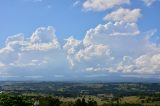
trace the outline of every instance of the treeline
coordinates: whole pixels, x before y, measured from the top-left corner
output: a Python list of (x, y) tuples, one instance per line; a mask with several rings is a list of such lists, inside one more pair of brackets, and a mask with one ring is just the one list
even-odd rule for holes
[(56, 82), (4, 82), (1, 84), (0, 82), (0, 91), (10, 92), (17, 93), (22, 93), (20, 94), (27, 93), (38, 93), (50, 95), (54, 96), (73, 97), (77, 97), (83, 95), (95, 95), (93, 96), (100, 94), (111, 94), (116, 97), (131, 96), (160, 96), (160, 93), (158, 95), (157, 92), (160, 92), (160, 87), (160, 83), (74, 83)]
[(24, 96), (15, 95), (9, 94), (0, 94), (0, 106), (32, 106), (33, 102), (32, 100)]
[(51, 96), (47, 97), (41, 97), (39, 100), (40, 106), (98, 106), (97, 102), (92, 99), (90, 99), (87, 101), (84, 99), (86, 98), (78, 99), (74, 102), (72, 101), (63, 102), (65, 101), (60, 101), (59, 99), (51, 97)]
[[(34, 106), (36, 101), (39, 105), (37, 106), (144, 106), (141, 104), (131, 104), (125, 103), (123, 104), (111, 102), (112, 103), (105, 103), (101, 105), (98, 105), (97, 101), (94, 101), (96, 100), (90, 98), (90, 99), (81, 98), (77, 99), (74, 101), (61, 101), (60, 99), (52, 97), (53, 96), (41, 97), (31, 97), (19, 95), (11, 94), (2, 94), (4, 93), (0, 94), (0, 106)], [(152, 106), (154, 106), (153, 104)]]

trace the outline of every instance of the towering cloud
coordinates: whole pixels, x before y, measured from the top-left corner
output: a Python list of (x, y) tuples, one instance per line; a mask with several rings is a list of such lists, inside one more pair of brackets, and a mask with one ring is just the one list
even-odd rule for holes
[[(81, 45), (76, 43), (71, 46), (70, 48), (66, 48), (66, 49), (71, 52), (68, 52), (68, 59), (72, 65), (76, 67), (76, 69), (90, 71), (92, 70), (95, 71), (122, 72), (127, 72), (134, 73), (138, 72), (135, 70), (138, 68), (133, 68), (132, 64), (133, 65), (134, 65), (136, 60), (141, 56), (149, 53), (149, 55), (151, 51), (153, 52), (157, 52), (157, 48), (148, 41), (147, 36), (152, 35), (152, 31), (147, 33), (141, 33), (138, 29), (136, 23), (130, 23), (116, 22), (112, 23), (110, 22), (103, 25), (98, 25), (98, 26), (94, 28), (89, 30), (86, 34)], [(68, 43), (68, 41), (65, 46), (65, 48)], [(132, 26), (135, 25), (134, 27)], [(73, 40), (76, 41), (78, 40)]]
[[(0, 60), (1, 66), (0, 64), (1, 69), (4, 68), (1, 71), (2, 76), (7, 73), (12, 75), (17, 76), (37, 75), (48, 75), (52, 73), (53, 75), (57, 73), (60, 69), (62, 73), (64, 71), (67, 69), (67, 62), (65, 58), (65, 54), (61, 48), (59, 43), (55, 34), (55, 31), (53, 27), (50, 26), (46, 28), (44, 27), (37, 28), (35, 32), (34, 31), (30, 38), (24, 38), (23, 34), (20, 34), (8, 37), (6, 41), (6, 45), (4, 48), (0, 49)], [(44, 74), (43, 70), (47, 72)], [(63, 68), (60, 66), (63, 65)]]
[[(121, 8), (105, 16), (107, 23), (98, 25), (94, 28), (89, 29), (81, 43), (71, 37), (73, 42), (78, 42), (74, 44), (69, 48), (64, 48), (69, 51), (73, 51), (72, 52), (67, 54), (68, 55), (68, 59), (73, 67), (76, 67), (76, 69), (84, 71), (84, 70), (89, 71), (96, 71), (115, 72), (119, 72), (124, 74), (128, 73), (133, 74), (140, 73), (144, 75), (148, 74), (152, 74), (159, 73), (159, 68), (155, 61), (157, 61), (159, 52), (159, 48), (150, 42), (150, 36), (154, 35), (155, 30), (152, 30), (148, 32), (141, 32), (138, 27), (137, 23), (136, 23), (139, 17), (141, 16), (140, 9), (133, 9), (133, 10)], [(67, 40), (66, 46), (69, 42)]]
[[(5, 42), (5, 46), (0, 49), (0, 78), (7, 76), (17, 78), (17, 77), (32, 78), (46, 78), (49, 80), (56, 78), (64, 79), (67, 75), (66, 80), (69, 76), (72, 78), (77, 78), (77, 76), (84, 78), (86, 73), (93, 76), (98, 76), (97, 73), (101, 75), (106, 77), (108, 73), (120, 74), (125, 76), (126, 74), (135, 75), (144, 75), (153, 76), (160, 73), (160, 63), (159, 65), (160, 57), (160, 48), (156, 46), (156, 44), (150, 41), (150, 37), (151, 37), (155, 34), (155, 30), (151, 30), (146, 32), (142, 32), (138, 27), (137, 21), (141, 16), (141, 9), (126, 9), (121, 7), (107, 14), (104, 18), (105, 22), (94, 27), (89, 29), (84, 36), (84, 38), (79, 40), (71, 36), (65, 40), (65, 42), (61, 44), (58, 40), (56, 35), (55, 30), (52, 26), (44, 27), (40, 27), (35, 30), (31, 36), (26, 38), (23, 34), (19, 34), (8, 37)], [(94, 11), (103, 11), (110, 8), (124, 4), (130, 3), (130, 0), (86, 0), (83, 5), (84, 9)], [(153, 3), (148, 0), (146, 3)]]

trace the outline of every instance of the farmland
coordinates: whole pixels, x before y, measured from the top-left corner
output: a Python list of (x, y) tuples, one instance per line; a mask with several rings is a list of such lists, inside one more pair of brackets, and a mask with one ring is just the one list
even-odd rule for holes
[(71, 103), (75, 104), (77, 100), (85, 99), (85, 101), (89, 101), (93, 100), (94, 101), (100, 106), (117, 105), (130, 105), (155, 106), (159, 106), (160, 104), (160, 84), (158, 83), (84, 83), (64, 82), (1, 82), (0, 85), (0, 89), (1, 93), (0, 95), (6, 95), (4, 94), (11, 95), (15, 95), (20, 96), (26, 98), (32, 105), (36, 98), (44, 98), (49, 97), (56, 98), (63, 103), (61, 103), (61, 105), (64, 103)]

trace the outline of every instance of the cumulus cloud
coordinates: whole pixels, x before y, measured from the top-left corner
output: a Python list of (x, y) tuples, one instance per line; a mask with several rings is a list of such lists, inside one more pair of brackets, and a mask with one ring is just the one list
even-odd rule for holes
[(77, 70), (81, 70), (92, 71), (90, 70), (97, 71), (108, 71), (110, 67), (113, 63), (114, 59), (117, 59), (114, 61), (117, 61), (122, 57), (120, 56), (132, 54), (133, 52), (137, 55), (139, 53), (136, 53), (138, 49), (139, 51), (140, 49), (139, 54), (146, 48), (142, 49), (144, 46), (133, 50), (134, 47), (138, 45), (140, 45), (141, 41), (136, 41), (140, 38), (138, 37), (134, 38), (134, 36), (138, 36), (140, 33), (136, 24), (137, 23), (131, 23), (117, 22), (111, 23), (113, 22), (110, 22), (103, 25), (103, 24), (98, 25), (97, 27), (93, 28), (88, 31), (87, 32), (83, 40), (82, 41), (82, 43), (80, 43), (81, 41), (77, 40), (72, 37), (69, 38), (64, 46), (65, 49), (67, 50), (68, 60), (70, 62), (71, 66), (75, 67)]
[[(117, 10), (112, 12), (105, 16), (106, 22), (88, 30), (85, 35), (83, 39), (79, 40), (71, 36), (64, 41), (66, 41), (64, 45), (60, 44), (55, 33), (55, 29), (51, 26), (47, 27), (41, 27), (36, 29), (30, 37), (26, 38), (23, 34), (19, 34), (12, 36), (8, 37), (5, 42), (5, 47), (0, 49), (0, 75), (4, 77), (6, 76), (14, 78), (18, 78), (20, 76), (26, 78), (33, 78), (37, 79), (46, 78), (49, 80), (53, 78), (65, 79), (68, 75), (74, 78), (80, 77), (85, 78), (84, 73), (93, 76), (98, 76), (93, 73), (95, 73), (104, 76), (109, 73), (117, 73), (123, 75), (127, 74), (136, 75), (136, 74), (151, 75), (160, 74), (160, 63), (159, 65), (160, 58), (160, 49), (155, 44), (150, 42), (150, 37), (154, 35), (155, 30), (144, 32), (140, 31), (136, 22), (141, 15), (140, 9), (133, 9), (133, 10), (121, 8)], [(129, 0), (122, 0), (116, 1), (106, 0), (86, 0), (83, 7), (89, 10), (99, 11), (114, 7), (116, 5), (124, 4), (125, 3), (129, 3)]]
[[(107, 61), (110, 57), (110, 48), (106, 45), (100, 44), (96, 44), (84, 45), (82, 41), (78, 40), (77, 40), (71, 36), (72, 37), (70, 37), (65, 41), (67, 41), (65, 45), (63, 47), (64, 49), (67, 53), (67, 59), (72, 70), (76, 70), (83, 71), (81, 70), (85, 71), (85, 69), (89, 66), (93, 66), (98, 64), (98, 63), (100, 64)], [(107, 59), (104, 59), (105, 58)]]
[(70, 70), (73, 70), (81, 72), (108, 72), (133, 73), (154, 74), (158, 73), (160, 68), (158, 63), (160, 55), (159, 54), (159, 48), (149, 42), (148, 37), (154, 34), (154, 31), (144, 33), (140, 32), (136, 23), (132, 22), (122, 22), (116, 21), (118, 22), (110, 22), (103, 24), (98, 25), (94, 28), (88, 30), (83, 40), (77, 40), (72, 36), (68, 38), (62, 48), (56, 37), (54, 27), (48, 27), (46, 28), (42, 27), (38, 28), (33, 33), (30, 38), (24, 38), (24, 35), (22, 34), (15, 35), (7, 38), (5, 47), (0, 49), (0, 69), (6, 69), (0, 72), (6, 75), (12, 74), (8, 76), (16, 76), (20, 74), (25, 76), (48, 75), (51, 73), (57, 75), (64, 73), (64, 74), (74, 72)]
[(98, 44), (100, 45), (90, 45), (86, 47), (83, 49), (82, 49), (79, 51), (78, 52), (76, 55), (76, 59), (79, 61), (84, 60), (90, 60), (91, 58), (105, 55), (110, 55), (110, 51), (108, 46), (106, 45)]
[(76, 49), (81, 43), (81, 41), (76, 39), (72, 36), (70, 37), (67, 39), (66, 38), (66, 43), (63, 47), (66, 51), (67, 49), (67, 53), (70, 54), (74, 54), (76, 50)]
[[(107, 46), (110, 48), (110, 56), (109, 54), (110, 59), (107, 58), (109, 61), (99, 64), (101, 61), (102, 60), (97, 60), (97, 65), (94, 64), (93, 66), (89, 65), (88, 64), (88, 68), (85, 69), (88, 71), (103, 71), (114, 72), (131, 73), (135, 73), (152, 74), (159, 73), (159, 64), (157, 63), (159, 55), (155, 55), (153, 56), (147, 54), (154, 54), (158, 52), (159, 52), (159, 48), (155, 47), (152, 43), (148, 41), (148, 36), (151, 36), (154, 32), (154, 30), (150, 32), (144, 33), (138, 32), (140, 33), (135, 36), (133, 36), (129, 33), (124, 32), (129, 30), (116, 30), (127, 34), (124, 36), (119, 33), (117, 35), (119, 36), (110, 36), (111, 34), (115, 32), (110, 31), (111, 29), (115, 29), (113, 27), (108, 29), (108, 27), (103, 27), (112, 23), (108, 23), (103, 25), (102, 24), (100, 28), (99, 25), (95, 28), (88, 31), (83, 41), (84, 45), (86, 45), (86, 47), (89, 45), (99, 44)], [(102, 56), (104, 61), (105, 57), (102, 54), (106, 54), (104, 53), (100, 54), (102, 55), (98, 55), (101, 57)], [(125, 23), (123, 27), (122, 25), (121, 28), (125, 29)], [(114, 26), (114, 27), (118, 28), (120, 26)], [(109, 29), (110, 32), (108, 32)]]
[(146, 5), (147, 6), (151, 6), (156, 0), (142, 0)]
[[(130, 4), (131, 1), (129, 0), (85, 0), (85, 2), (83, 4), (83, 8), (88, 11), (103, 11), (108, 9), (113, 8), (117, 6), (120, 6), (124, 4)], [(155, 0), (142, 0), (145, 4), (146, 6), (150, 6), (155, 2), (157, 1)]]
[(160, 67), (158, 66), (160, 66), (159, 62), (158, 62), (160, 58), (160, 53), (158, 52), (154, 52), (156, 53), (151, 54), (153, 53), (149, 53), (142, 55), (138, 56), (140, 57), (134, 58), (134, 59), (130, 57), (126, 60), (126, 58), (124, 61), (124, 59), (119, 63), (115, 66), (117, 67), (112, 67), (112, 71), (116, 70), (119, 71), (123, 72), (124, 73), (133, 73), (131, 74), (135, 73), (133, 74), (137, 73), (143, 75), (151, 75), (158, 74), (160, 73), (159, 69), (160, 71)]
[(132, 67), (136, 67), (135, 68), (134, 72), (142, 73), (146, 73), (146, 72), (150, 74), (160, 73), (160, 69), (159, 71), (160, 67), (160, 65), (158, 61), (160, 60), (160, 53), (156, 53), (154, 54), (150, 55), (152, 54), (146, 54), (141, 56), (136, 59), (135, 60), (135, 66)]
[(141, 9), (133, 9), (133, 10), (121, 8), (117, 10), (112, 12), (112, 13), (106, 15), (104, 18), (105, 21), (116, 21), (131, 22), (136, 22), (141, 15), (140, 10)]
[[(5, 47), (0, 49), (0, 67), (6, 70), (4, 71), (2, 71), (9, 74), (18, 75), (22, 75), (20, 76), (31, 74), (36, 74), (36, 70), (38, 74), (39, 73), (43, 73), (44, 70), (47, 70), (47, 73), (55, 73), (59, 70), (61, 69), (63, 73), (64, 68), (63, 70), (60, 65), (63, 61), (63, 66), (66, 67), (67, 63), (66, 59), (65, 58), (65, 54), (61, 48), (56, 36), (54, 28), (49, 26), (50, 27), (43, 27), (37, 28), (35, 32), (34, 31), (30, 38), (24, 38), (24, 34), (20, 34), (8, 37), (5, 44)], [(53, 70), (53, 72), (49, 72), (52, 70)], [(51, 68), (46, 68), (49, 67)]]
[[(41, 79), (47, 78), (48, 81), (53, 78), (66, 79), (65, 75), (69, 75), (76, 79), (76, 75), (85, 75), (82, 73), (88, 73), (92, 76), (95, 72), (98, 74), (117, 73), (121, 73), (121, 75), (125, 75), (126, 73), (134, 75), (138, 73), (145, 75), (152, 75), (159, 74), (160, 64), (158, 64), (160, 57), (160, 51), (158, 47), (154, 44), (149, 41), (149, 37), (154, 35), (155, 31), (143, 32), (139, 31), (137, 24), (133, 22), (126, 22), (118, 21), (116, 22), (110, 22), (103, 24), (98, 25), (94, 28), (92, 28), (86, 32), (84, 39), (80, 40), (75, 39), (73, 36), (69, 37), (64, 45), (60, 45), (56, 36), (55, 31), (53, 27), (43, 27), (37, 28), (29, 38), (25, 38), (23, 34), (19, 34), (12, 36), (8, 37), (5, 43), (5, 47), (0, 49), (0, 75), (4, 78), (8, 78), (7, 76), (17, 76), (15, 77), (8, 77), (11, 78), (22, 78), (22, 75), (25, 79), (30, 78), (37, 79)], [(56, 75), (63, 75), (63, 77), (56, 77)]]
[(124, 4), (129, 4), (130, 2), (130, 0), (86, 0), (83, 4), (84, 9), (88, 10), (97, 11), (103, 11), (107, 9), (112, 8), (116, 6), (118, 6)]
[(76, 39), (72, 36), (70, 37), (67, 39), (66, 40), (65, 46), (64, 44), (63, 48), (67, 53), (67, 57), (68, 61), (71, 66), (71, 67), (75, 65), (74, 60), (73, 61), (72, 56), (76, 55), (75, 54), (75, 51), (76, 53), (79, 49), (81, 45), (81, 41)]
[[(148, 54), (154, 54), (158, 52), (160, 50), (155, 45), (150, 42), (150, 37), (154, 34), (155, 30), (153, 30), (146, 32), (141, 32), (138, 27), (137, 23), (136, 23), (139, 17), (141, 16), (140, 9), (133, 9), (133, 10), (121, 8), (109, 14), (105, 17), (109, 22), (102, 24), (97, 25), (95, 28), (92, 28), (87, 31), (85, 36), (83, 40), (81, 41), (74, 39), (71, 37), (72, 39), (68, 38), (73, 41), (75, 42), (73, 43), (68, 43), (72, 41), (67, 41), (65, 45), (65, 49), (66, 49), (67, 53), (68, 60), (73, 68), (75, 67), (78, 70), (83, 70), (91, 72), (93, 71), (96, 72), (110, 72), (131, 73), (135, 74), (136, 73), (151, 74), (160, 73), (157, 71), (159, 68), (157, 64), (155, 67), (156, 61), (155, 63), (151, 57), (153, 56), (148, 56)], [(142, 59), (141, 59), (145, 54), (150, 59), (146, 60), (146, 58)], [(73, 45), (67, 48), (66, 47), (67, 44)], [(146, 61), (143, 66), (141, 63), (142, 61)], [(150, 64), (150, 62), (152, 63), (154, 64)]]
[[(94, 28), (91, 28), (91, 29), (87, 31), (85, 38), (84, 37), (83, 42), (86, 46), (87, 45), (91, 44), (95, 42), (96, 43), (103, 43), (112, 42), (107, 38), (115, 37), (114, 41), (115, 39), (116, 41), (116, 37), (118, 40), (118, 37), (126, 36), (126, 37), (128, 36), (129, 37), (138, 35), (140, 32), (138, 28), (136, 23), (127, 23), (120, 21), (122, 22), (109, 22), (105, 24), (100, 24), (96, 26), (98, 27)], [(107, 42), (105, 41), (103, 40), (107, 40)]]
[(37, 29), (32, 35), (30, 38), (30, 42), (26, 42), (29, 44), (24, 48), (22, 49), (24, 50), (45, 50), (43, 51), (51, 49), (59, 48), (60, 46), (55, 34), (55, 29), (54, 31), (53, 27), (48, 26), (50, 27), (44, 28), (42, 27)]

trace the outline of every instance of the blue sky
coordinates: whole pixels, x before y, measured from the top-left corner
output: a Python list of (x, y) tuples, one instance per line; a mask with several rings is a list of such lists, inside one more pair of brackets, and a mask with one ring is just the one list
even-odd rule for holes
[[(30, 35), (37, 27), (46, 26), (50, 26), (48, 25), (54, 26), (57, 32), (57, 36), (61, 39), (67, 38), (68, 36), (73, 35), (77, 38), (79, 39), (84, 37), (86, 31), (100, 23), (105, 23), (102, 19), (107, 13), (113, 10), (113, 9), (106, 10), (101, 12), (85, 11), (82, 7), (82, 5), (83, 1), (78, 1), (81, 3), (76, 6), (72, 5), (77, 1), (75, 0), (44, 0), (40, 1), (28, 0), (2, 0), (0, 4), (0, 17), (1, 15), (0, 24), (1, 44), (2, 46), (4, 42), (7, 37), (8, 36), (13, 35), (19, 33), (24, 33), (26, 37), (27, 36), (31, 36)], [(145, 5), (142, 1), (138, 0), (134, 0), (133, 2), (132, 0), (132, 5), (126, 5), (124, 6), (132, 9), (133, 8), (141, 8), (143, 16), (142, 17), (139, 21), (140, 29), (144, 30), (148, 30), (151, 28), (155, 28), (160, 29), (160, 24), (156, 20), (160, 18), (160, 14), (158, 11), (160, 4), (159, 2), (153, 3), (155, 4), (147, 8)]]
[[(19, 33), (20, 32), (25, 33), (26, 36), (31, 34), (37, 27), (46, 26), (50, 26), (48, 25), (54, 26), (57, 32), (58, 37), (61, 39), (65, 38), (71, 35), (73, 35), (77, 37), (75, 38), (80, 38), (84, 37), (85, 32), (90, 28), (95, 26), (99, 23), (104, 21), (100, 18), (104, 16), (104, 13), (96, 13), (84, 12), (82, 8), (79, 6), (73, 6), (74, 1), (76, 0), (68, 0), (70, 1), (62, 0), (45, 0), (37, 2), (33, 0), (13, 0), (15, 1), (8, 0), (4, 0), (6, 1), (1, 1), (0, 11), (1, 15), (2, 16), (0, 21), (1, 25), (0, 27), (1, 31), (0, 31), (2, 36), (3, 36), (1, 39), (5, 40), (7, 36), (8, 36)], [(7, 30), (10, 29), (10, 31)]]
[(33, 78), (33, 80), (61, 80), (59, 79), (67, 80), (66, 76), (71, 75), (71, 79), (82, 79), (78, 76), (83, 76), (86, 80), (90, 78), (96, 80), (103, 76), (103, 80), (109, 80), (111, 76), (117, 76), (121, 79), (130, 78), (137, 78), (141, 77), (148, 78), (154, 78), (159, 79), (160, 75), (160, 64), (157, 63), (160, 57), (159, 43), (160, 39), (160, 24), (159, 20), (160, 18), (160, 0), (119, 0), (115, 1), (109, 0), (39, 0), (1, 0), (0, 3), (0, 56), (0, 76), (1, 74), (0, 80), (12, 79), (15, 80), (23, 80)]

